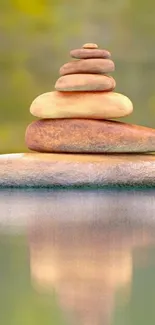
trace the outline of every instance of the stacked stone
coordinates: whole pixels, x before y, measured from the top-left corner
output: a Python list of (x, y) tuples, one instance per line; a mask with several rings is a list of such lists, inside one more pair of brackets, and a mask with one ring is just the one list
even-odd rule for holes
[(63, 65), (60, 69), (60, 76), (55, 85), (55, 91), (43, 94), (35, 99), (30, 108), (30, 112), (35, 116), (41, 118), (31, 123), (26, 130), (26, 143), (29, 149), (39, 152), (50, 153), (120, 153), (146, 152), (155, 150), (155, 134), (152, 129), (109, 120), (127, 116), (132, 113), (133, 109), (132, 102), (126, 96), (114, 92), (116, 84), (115, 80), (108, 74), (114, 71), (115, 67), (114, 63), (111, 58), (111, 54), (106, 50), (98, 48), (97, 44), (86, 44), (80, 49), (71, 50), (70, 54), (73, 60)]

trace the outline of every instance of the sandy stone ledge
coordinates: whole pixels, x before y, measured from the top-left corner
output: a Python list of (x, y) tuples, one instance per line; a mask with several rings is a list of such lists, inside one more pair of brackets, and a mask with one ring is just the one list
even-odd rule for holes
[(19, 153), (15, 154), (8, 154), (0, 155), (0, 188), (5, 187), (37, 187), (70, 186), (113, 186), (117, 185), (142, 186), (155, 186), (155, 155), (118, 154), (92, 155), (55, 154), (33, 153)]

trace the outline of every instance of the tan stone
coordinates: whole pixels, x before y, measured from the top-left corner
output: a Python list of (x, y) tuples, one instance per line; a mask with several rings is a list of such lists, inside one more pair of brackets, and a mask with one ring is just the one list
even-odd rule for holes
[(81, 73), (98, 74), (103, 74), (107, 73), (112, 72), (115, 70), (115, 65), (113, 61), (108, 59), (90, 59), (84, 60), (77, 60), (69, 62), (63, 65), (60, 69), (60, 75), (64, 75)]
[(72, 75), (68, 75), (60, 77), (57, 81), (55, 85), (55, 89), (59, 91), (108, 91), (112, 90), (115, 88), (116, 84), (115, 80), (111, 77), (105, 75), (85, 74), (70, 74)]
[(128, 115), (132, 113), (133, 107), (132, 103), (129, 98), (123, 95), (117, 93), (111, 92), (76, 92), (78, 93), (70, 92), (59, 92), (55, 91), (53, 92), (45, 93), (37, 97), (32, 103), (30, 109), (31, 114), (37, 117), (44, 118), (50, 118), (54, 119), (61, 118), (81, 118), (102, 119), (106, 119), (122, 117)]
[(45, 120), (39, 120), (31, 123), (26, 130), (26, 138), (25, 136), (26, 143), (29, 149), (40, 152), (48, 152), (52, 153), (56, 152), (71, 153), (126, 153), (155, 152), (155, 129), (125, 123), (110, 121), (104, 121), (84, 119), (49, 119)]
[(93, 43), (87, 43), (83, 45), (83, 48), (88, 49), (97, 49), (98, 47), (98, 45)]
[(75, 185), (80, 186), (88, 186), (95, 185), (99, 186), (112, 185), (126, 185), (130, 186), (137, 185), (141, 186), (144, 185), (151, 186), (155, 185), (155, 155), (83, 155), (56, 154), (25, 153), (27, 154), (18, 154), (0, 155), (0, 187), (8, 187), (12, 186), (17, 187), (41, 187), (64, 186), (71, 186)]
[(109, 58), (111, 57), (111, 53), (109, 51), (102, 49), (86, 49), (82, 48), (84, 49), (75, 49), (70, 51), (70, 56), (74, 58), (80, 59), (97, 58)]

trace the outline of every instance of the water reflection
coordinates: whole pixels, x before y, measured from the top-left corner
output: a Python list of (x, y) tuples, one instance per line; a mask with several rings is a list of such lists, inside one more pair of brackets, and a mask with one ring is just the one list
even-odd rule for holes
[[(113, 325), (116, 321), (116, 309), (122, 310), (131, 303), (133, 292), (133, 281), (135, 269), (143, 269), (155, 264), (153, 260), (153, 255), (149, 255), (149, 248), (154, 249), (155, 245), (155, 190), (144, 190), (108, 190), (82, 191), (78, 190), (68, 191), (6, 191), (0, 192), (0, 205), (1, 209), (0, 228), (2, 232), (21, 232), (26, 234), (29, 251), (29, 257), (31, 281), (33, 288), (39, 295), (48, 292), (49, 296), (55, 292), (59, 306), (67, 316), (67, 321), (72, 324), (76, 323), (84, 325), (96, 325), (100, 324)], [(130, 315), (131, 320), (127, 324), (134, 324), (134, 315)], [(149, 278), (145, 278), (146, 283)]]

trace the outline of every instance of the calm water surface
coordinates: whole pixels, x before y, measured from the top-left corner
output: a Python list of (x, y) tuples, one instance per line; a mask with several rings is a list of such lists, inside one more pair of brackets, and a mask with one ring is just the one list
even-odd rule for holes
[(0, 324), (11, 325), (66, 325), (70, 324), (87, 325), (155, 325), (155, 190), (108, 190), (37, 190), (0, 190), (0, 197)]

